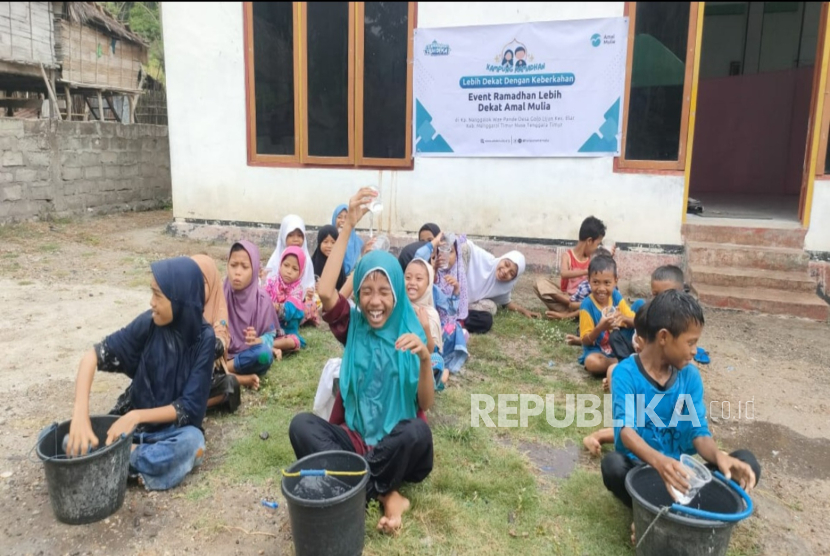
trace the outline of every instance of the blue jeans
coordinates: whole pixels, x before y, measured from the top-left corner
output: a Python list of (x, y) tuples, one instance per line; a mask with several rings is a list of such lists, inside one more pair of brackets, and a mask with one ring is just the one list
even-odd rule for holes
[(273, 361), (273, 348), (263, 344), (258, 344), (236, 355), (233, 360), (234, 368), (234, 373), (242, 375), (256, 374), (260, 376), (264, 375), (269, 369)]
[(205, 439), (201, 430), (193, 426), (179, 427), (172, 425), (156, 432), (135, 434), (133, 440), (138, 445), (132, 452), (130, 458), (130, 472), (140, 474), (147, 490), (166, 490), (177, 486), (193, 468), (201, 464), (205, 448)]

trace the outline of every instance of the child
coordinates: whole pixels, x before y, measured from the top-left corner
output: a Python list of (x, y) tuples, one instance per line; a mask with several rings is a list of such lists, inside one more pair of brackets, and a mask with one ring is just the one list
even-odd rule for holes
[(177, 486), (192, 469), (200, 464), (204, 454), (205, 442), (201, 427), (206, 410), (214, 362), (215, 336), (212, 325), (203, 320), (205, 287), (200, 268), (192, 259), (183, 257), (152, 263), (151, 308), (126, 327), (108, 336), (85, 355), (80, 365), (76, 385), (75, 402), (66, 449), (68, 457), (87, 454), (89, 446), (98, 447), (99, 439), (93, 432), (89, 416), (89, 397), (96, 370), (124, 373), (133, 380), (120, 418), (108, 430), (105, 444), (109, 445), (122, 435), (135, 431), (129, 465), (130, 471), (149, 490), (165, 490)]
[(443, 390), (446, 386), (449, 376), (449, 369), (445, 368), (441, 353), (443, 341), (442, 336), (440, 318), (433, 301), (433, 293), (434, 271), (431, 264), (420, 258), (416, 258), (408, 264), (405, 274), (405, 284), (407, 296), (415, 309), (428, 340), (427, 345), (429, 351), (432, 355), (435, 378), (436, 390)]
[(569, 312), (570, 297), (575, 294), (579, 285), (588, 275), (588, 268), (592, 255), (600, 245), (606, 233), (606, 227), (602, 221), (590, 215), (582, 222), (579, 233), (579, 241), (576, 246), (562, 254), (560, 261), (560, 282), (558, 286), (552, 278), (542, 278), (537, 281), (534, 288), (536, 294), (545, 304), (549, 310), (549, 318), (560, 318), (555, 315)]
[[(352, 271), (360, 258), (364, 248), (364, 243), (353, 227), (350, 231), (348, 246), (343, 265), (343, 271), (348, 276)], [(337, 207), (332, 216), (332, 225), (336, 227), (338, 232), (342, 231), (346, 223), (349, 206), (344, 204)]]
[[(546, 318), (553, 320), (568, 320), (578, 318), (579, 314), (579, 309), (583, 300), (590, 295), (591, 291), (589, 280), (586, 278), (579, 283), (574, 294), (570, 296), (568, 311), (564, 313), (553, 311), (546, 311)], [(605, 256), (613, 258), (612, 253), (603, 247), (599, 247), (592, 253), (591, 258), (599, 256)], [(579, 345), (578, 343), (573, 345)]]
[(426, 223), (420, 228), (418, 237), (419, 241), (426, 242), (432, 242), (434, 238), (438, 236), (441, 232), (440, 228), (437, 224), (431, 223)]
[(630, 508), (633, 504), (625, 486), (626, 475), (637, 465), (648, 464), (658, 471), (672, 499), (676, 499), (671, 487), (684, 494), (688, 491), (688, 473), (678, 460), (681, 454), (698, 454), (715, 469), (734, 480), (746, 491), (750, 491), (760, 477), (760, 467), (754, 455), (747, 450), (740, 450), (729, 455), (719, 450), (708, 428), (703, 386), (699, 371), (691, 362), (704, 325), (704, 316), (698, 303), (687, 293), (670, 290), (659, 295), (646, 306), (643, 352), (620, 363), (614, 373), (612, 387), (614, 419), (623, 425), (614, 428), (615, 451), (606, 455), (601, 465), (605, 487)]
[[(268, 278), (276, 277), (279, 273), (284, 250), (289, 247), (297, 247), (302, 249), (306, 261), (311, 259), (307, 246), (305, 225), (302, 219), (296, 215), (288, 215), (283, 220), (280, 226), (280, 234), (276, 248), (266, 266)], [(316, 283), (313, 266), (308, 264), (301, 275), (301, 283), (304, 293), (301, 299), (314, 295)], [(305, 318), (303, 320), (303, 324), (308, 323), (316, 326), (319, 320), (315, 304), (309, 303)]]
[(278, 330), (278, 324), (276, 312), (267, 293), (258, 286), (257, 278), (260, 268), (259, 250), (254, 244), (244, 240), (234, 244), (231, 249), (228, 264), (228, 275), (224, 284), (224, 292), (229, 314), (228, 322), (231, 335), (231, 342), (226, 356), (228, 372), (236, 375), (240, 385), (258, 390), (260, 381), (259, 377), (267, 372), (274, 360), (273, 342)]
[[(315, 276), (315, 280), (319, 280), (332, 249), (339, 236), (339, 233), (336, 227), (331, 225), (327, 225), (320, 228), (317, 239), (317, 246), (312, 256), (312, 264)], [(341, 271), (337, 278), (336, 285), (336, 289), (340, 290), (346, 284), (346, 275), (341, 267)]]
[(361, 259), (354, 272), (356, 308), (351, 308), (347, 300), (335, 290), (335, 282), (345, 255), (351, 230), (368, 211), (364, 205), (378, 194), (370, 188), (362, 188), (350, 201), (348, 217), (318, 285), (326, 320), (335, 336), (345, 347), (340, 373), (339, 391), (329, 422), (309, 412), (296, 415), (289, 426), (289, 437), (297, 459), (327, 450), (346, 450), (362, 455), (368, 463), (370, 472), (367, 495), (380, 501), (384, 514), (376, 526), (384, 533), (395, 534), (402, 526), (402, 517), (411, 504), (399, 491), (403, 482), (421, 482), (430, 474), (433, 466), (433, 439), (422, 413), (432, 407), (435, 397), (432, 364), (423, 329), (411, 305), (406, 299), (403, 273), (397, 260), (385, 251), (373, 251)]
[(459, 372), (469, 357), (467, 346), (468, 333), (464, 328), (464, 322), (468, 316), (468, 298), (466, 268), (462, 253), (466, 244), (466, 236), (462, 235), (457, 237), (446, 260), (439, 261), (439, 268), (437, 273), (435, 301), (443, 332), (443, 355), (445, 367), (453, 373)]
[(610, 336), (612, 331), (621, 327), (633, 328), (633, 313), (617, 288), (617, 274), (616, 263), (611, 257), (595, 257), (589, 265), (589, 279), (592, 292), (590, 296), (583, 300), (580, 310), (580, 336), (584, 351), (578, 360), (590, 374), (600, 376), (605, 376), (610, 365), (619, 361), (613, 357)]
[(305, 317), (306, 309), (305, 304), (309, 301), (308, 294), (304, 292), (301, 281), (306, 265), (306, 259), (302, 250), (297, 246), (285, 248), (282, 255), (278, 274), (268, 278), (265, 289), (269, 296), (279, 317), (280, 324), (284, 332), (282, 336), (275, 340), (273, 345), (274, 353), (277, 359), (281, 359), (282, 352), (298, 351), (306, 346), (306, 342), (299, 334), (299, 327)]

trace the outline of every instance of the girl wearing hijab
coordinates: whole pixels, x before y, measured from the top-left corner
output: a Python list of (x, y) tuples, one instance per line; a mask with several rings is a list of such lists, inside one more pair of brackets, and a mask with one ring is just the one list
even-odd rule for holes
[[(319, 280), (332, 249), (339, 236), (339, 233), (336, 227), (332, 225), (325, 225), (318, 231), (317, 246), (312, 256), (312, 263), (315, 276), (315, 280)], [(346, 282), (346, 275), (341, 267), (335, 286), (337, 290), (341, 290)]]
[(348, 247), (350, 232), (367, 212), (364, 204), (378, 194), (370, 188), (362, 188), (350, 201), (348, 217), (326, 265), (318, 287), (324, 310), (324, 319), (337, 339), (345, 345), (339, 380), (340, 389), (329, 422), (311, 413), (297, 414), (289, 426), (289, 437), (297, 458), (327, 450), (347, 450), (363, 455), (370, 468), (368, 495), (379, 500), (385, 510), (377, 529), (393, 534), (402, 526), (402, 514), (408, 510), (409, 502), (398, 490), (403, 482), (420, 482), (428, 476), (433, 467), (433, 445), (431, 432), (422, 414), (434, 403), (434, 382), (431, 359), (423, 329), (406, 295), (403, 272), (393, 256), (383, 251), (372, 251), (359, 261), (354, 273), (356, 308), (351, 308), (348, 302), (334, 287)]
[(431, 223), (426, 223), (420, 228), (418, 237), (419, 241), (430, 242), (441, 233), (441, 231), (437, 224)]
[(206, 322), (212, 325), (216, 338), (214, 354), (215, 358), (213, 375), (208, 403), (208, 409), (225, 404), (229, 411), (234, 412), (239, 406), (241, 401), (239, 383), (235, 376), (227, 373), (225, 362), (225, 355), (230, 344), (230, 333), (228, 327), (228, 315), (227, 306), (224, 295), (221, 276), (213, 259), (206, 255), (201, 254), (191, 257), (199, 266), (202, 273), (205, 285), (205, 306), (203, 316)]
[(443, 344), (440, 318), (436, 309), (433, 297), (434, 281), (434, 270), (432, 264), (421, 258), (416, 258), (409, 263), (404, 274), (406, 293), (416, 312), (427, 338), (427, 348), (431, 354), (436, 390), (440, 391), (444, 389), (447, 383), (449, 375), (449, 369), (445, 369), (444, 361), (441, 354)]
[[(351, 273), (362, 253), (364, 247), (364, 243), (357, 234), (352, 226), (349, 235), (348, 246), (343, 263), (343, 270), (347, 276)], [(348, 211), (348, 206), (344, 204), (337, 207), (334, 212), (332, 218), (332, 225), (336, 227), (339, 233), (343, 231), (347, 219)]]
[(303, 251), (298, 247), (289, 247), (283, 251), (278, 275), (269, 278), (265, 288), (273, 304), (279, 318), (284, 334), (274, 342), (274, 349), (283, 352), (297, 351), (306, 346), (306, 342), (299, 334), (300, 325), (304, 318), (305, 312), (304, 292), (301, 281), (307, 262)]
[(467, 330), (472, 333), (487, 333), (492, 327), (493, 319), (499, 305), (522, 314), (529, 318), (540, 318), (540, 314), (531, 312), (511, 300), (511, 295), (519, 277), (525, 270), (525, 257), (517, 251), (512, 251), (498, 258), (468, 240), (469, 260), (466, 271), (468, 290), (468, 309)]
[[(302, 249), (306, 260), (310, 260), (311, 256), (308, 250), (306, 238), (306, 231), (303, 219), (296, 215), (288, 215), (283, 220), (280, 226), (280, 233), (277, 245), (266, 266), (269, 277), (273, 277), (279, 274), (279, 270), (284, 250), (288, 247), (298, 247)], [(301, 279), (302, 288), (306, 292), (315, 288), (315, 282), (313, 266), (309, 265), (305, 269)]]
[(503, 56), (502, 65), (512, 67), (513, 65), (513, 53), (510, 49), (506, 49), (504, 52)]
[(259, 287), (257, 278), (260, 268), (259, 249), (253, 244), (244, 240), (234, 244), (231, 249), (228, 262), (228, 275), (224, 284), (224, 292), (228, 309), (228, 321), (231, 341), (226, 356), (228, 372), (235, 375), (241, 385), (255, 389), (259, 388), (259, 377), (267, 372), (274, 360), (273, 341), (279, 330), (276, 311), (267, 293)]
[(125, 373), (132, 381), (123, 414), (108, 430), (105, 444), (109, 445), (123, 434), (134, 432), (135, 445), (130, 457), (130, 470), (148, 490), (165, 490), (177, 486), (192, 469), (201, 463), (205, 448), (201, 425), (205, 414), (214, 360), (215, 338), (213, 327), (203, 319), (205, 300), (204, 280), (198, 265), (190, 258), (180, 257), (151, 264), (152, 273), (150, 310), (140, 315), (124, 328), (106, 337), (82, 358), (77, 378), (74, 409), (66, 449), (69, 457), (87, 454), (88, 446), (97, 447), (101, 440), (93, 432), (89, 415), (89, 395), (96, 370)]
[(464, 328), (464, 322), (468, 317), (468, 289), (465, 264), (461, 255), (462, 249), (466, 247), (466, 236), (462, 235), (457, 237), (449, 254), (444, 268), (439, 267), (437, 274), (436, 285), (437, 293), (435, 297), (437, 310), (439, 315), (443, 333), (443, 354), (445, 366), (453, 373), (459, 372), (469, 357), (467, 346), (468, 333)]

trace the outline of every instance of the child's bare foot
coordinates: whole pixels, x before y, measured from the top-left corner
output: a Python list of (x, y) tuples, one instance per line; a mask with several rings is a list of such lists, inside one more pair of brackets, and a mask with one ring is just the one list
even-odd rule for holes
[(402, 529), (402, 515), (409, 509), (410, 503), (408, 499), (403, 496), (397, 491), (392, 491), (384, 496), (378, 497), (384, 509), (384, 516), (379, 520), (377, 528), (381, 532), (392, 535), (396, 534)]
[(236, 377), (240, 385), (249, 389), (258, 390), (260, 385), (260, 381), (259, 376), (255, 374), (245, 375), (238, 375), (237, 373)]
[(567, 334), (566, 337), (566, 341), (567, 345), (575, 346), (579, 346), (583, 344), (580, 337), (572, 334)]
[(450, 373), (448, 369), (445, 369), (442, 374), (441, 378), (441, 382), (446, 386), (448, 382), (449, 376)]
[(602, 379), (602, 383), (603, 391), (606, 392), (610, 392), (610, 385), (609, 381), (607, 377), (606, 377)]
[(631, 544), (636, 546), (635, 526), (635, 525), (632, 521), (631, 528), (631, 534), (630, 538)]
[(545, 317), (550, 320), (561, 320), (565, 318), (565, 314), (555, 311), (550, 311), (550, 310), (545, 312)]
[(281, 361), (283, 357), (283, 353), (281, 349), (274, 348), (273, 351), (273, 355), (275, 360), (277, 361)]
[(585, 447), (592, 456), (599, 457), (601, 454), (601, 444), (597, 438), (592, 434), (587, 436), (583, 438), (583, 443)]

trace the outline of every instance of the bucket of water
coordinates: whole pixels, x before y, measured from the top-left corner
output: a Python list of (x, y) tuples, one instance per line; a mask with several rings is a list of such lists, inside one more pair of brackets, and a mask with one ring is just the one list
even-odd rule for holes
[(369, 478), (369, 468), (365, 459), (354, 453), (343, 451), (328, 451), (310, 455), (301, 459), (285, 470), (281, 488), (287, 502), (296, 556), (356, 556), (362, 554), (365, 534), (366, 489)]
[(68, 434), (71, 421), (64, 422), (47, 430), (37, 443), (37, 454), (43, 463), (51, 505), (57, 520), (69, 524), (85, 524), (101, 520), (115, 513), (123, 505), (128, 477), (132, 434), (118, 439), (109, 446), (105, 446), (108, 430), (119, 416), (90, 416), (93, 432), (99, 440), (99, 448), (84, 456), (70, 458), (66, 455), (63, 445), (63, 439)]
[(728, 481), (718, 472), (714, 473), (711, 481), (706, 484), (686, 506), (674, 502), (657, 470), (649, 466), (640, 466), (631, 471), (626, 478), (626, 488), (633, 501), (633, 513), (638, 556), (722, 556), (726, 554), (735, 523), (751, 515), (753, 509), (751, 498), (733, 481)]

